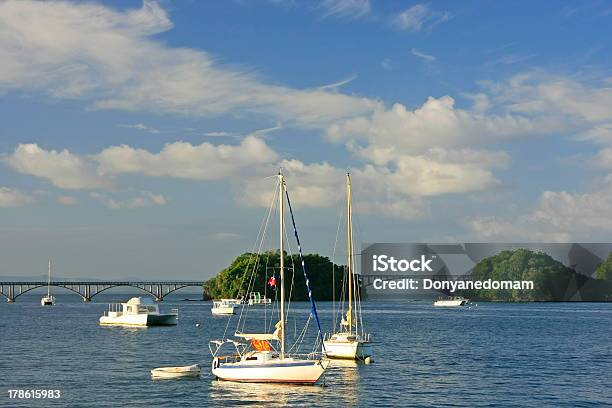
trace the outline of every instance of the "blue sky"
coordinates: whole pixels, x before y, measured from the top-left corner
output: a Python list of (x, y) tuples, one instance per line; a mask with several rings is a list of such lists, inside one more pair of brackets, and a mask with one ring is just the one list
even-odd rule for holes
[(360, 241), (607, 241), (612, 228), (612, 73), (611, 69), (612, 3), (606, 2), (369, 1), (365, 0), (200, 2), (166, 1), (63, 2), (0, 1), (0, 275), (23, 276), (44, 273), (47, 257), (52, 256), (59, 276), (71, 277), (126, 278), (209, 278), (238, 254), (251, 249), (272, 186), (266, 177), (283, 166), (295, 205), (306, 251), (331, 255), (341, 205), (344, 171), (351, 170), (355, 192), (356, 220)]

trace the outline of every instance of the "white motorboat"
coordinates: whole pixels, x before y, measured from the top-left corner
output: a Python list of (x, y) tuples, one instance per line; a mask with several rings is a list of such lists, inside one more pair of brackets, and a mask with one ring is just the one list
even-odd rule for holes
[(152, 378), (157, 379), (170, 379), (175, 378), (196, 377), (200, 376), (201, 369), (199, 365), (195, 363), (195, 365), (186, 366), (168, 367), (162, 367), (156, 368), (151, 370), (151, 374)]
[(55, 297), (51, 295), (50, 289), (51, 269), (51, 259), (49, 259), (48, 264), (48, 276), (47, 295), (43, 297), (42, 297), (40, 302), (42, 307), (43, 306), (54, 306), (56, 301)]
[(109, 304), (109, 308), (99, 320), (100, 325), (131, 326), (159, 326), (176, 325), (178, 321), (178, 309), (172, 309), (170, 313), (161, 314), (158, 306), (151, 298), (145, 297), (133, 297), (128, 302), (124, 303)]
[(248, 304), (251, 305), (267, 305), (272, 303), (271, 299), (261, 295), (259, 292), (252, 292), (249, 297)]
[(219, 300), (213, 301), (213, 306), (211, 309), (212, 315), (231, 315), (235, 314), (235, 309), (240, 303), (240, 299), (223, 299)]
[[(280, 239), (279, 263), (280, 275), (280, 282), (279, 320), (273, 333), (246, 333), (236, 330), (235, 336), (241, 340), (211, 340), (209, 347), (213, 356), (212, 369), (212, 374), (219, 379), (228, 381), (245, 382), (278, 383), (290, 383), (315, 384), (329, 365), (329, 360), (323, 360), (319, 354), (314, 352), (307, 354), (290, 354), (286, 349), (286, 342), (285, 329), (287, 316), (285, 306), (285, 271), (284, 260), (285, 254), (284, 245), (285, 231), (284, 214), (285, 196), (291, 217), (306, 283), (311, 303), (311, 311), (309, 319), (314, 318), (321, 334), (317, 313), (304, 264), (299, 240), (292, 211), (283, 176), (279, 172), (277, 185)], [(218, 355), (223, 345), (228, 343), (234, 345), (235, 353), (228, 355)], [(303, 340), (298, 337), (294, 346)], [(271, 204), (269, 215), (272, 211), (275, 203)], [(243, 309), (253, 306), (243, 305)], [(238, 329), (242, 321), (239, 319)], [(273, 347), (271, 341), (278, 346)], [(308, 327), (306, 324), (303, 334)], [(261, 236), (262, 242), (266, 238)], [(269, 320), (263, 315), (264, 320)], [(253, 256), (258, 257), (259, 253)], [(248, 344), (242, 342), (246, 340)]]
[(469, 299), (466, 299), (462, 297), (450, 297), (448, 298), (438, 299), (432, 304), (436, 307), (456, 307), (465, 306), (468, 302), (469, 304)]
[[(361, 307), (360, 290), (357, 277), (354, 271), (354, 250), (352, 240), (352, 220), (350, 176), (348, 173), (346, 178), (347, 190), (347, 253), (348, 253), (346, 282), (347, 305), (346, 313), (340, 320), (339, 330), (332, 334), (327, 334), (323, 342), (324, 350), (323, 350), (327, 357), (333, 358), (357, 360), (364, 360), (372, 355), (372, 348), (370, 340), (370, 334), (365, 332), (361, 315)], [(343, 315), (344, 304), (342, 301), (340, 310)]]

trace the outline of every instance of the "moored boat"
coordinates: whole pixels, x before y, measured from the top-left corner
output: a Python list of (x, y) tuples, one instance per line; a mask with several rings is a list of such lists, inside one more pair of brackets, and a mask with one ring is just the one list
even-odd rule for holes
[(212, 315), (234, 315), (236, 306), (240, 304), (241, 301), (238, 299), (222, 299), (213, 301), (213, 306), (211, 309)]
[(436, 307), (456, 307), (465, 306), (468, 302), (469, 304), (469, 300), (459, 296), (455, 297), (451, 297), (438, 299), (432, 304)]
[[(287, 316), (285, 306), (285, 268), (284, 263), (285, 253), (284, 246), (285, 232), (284, 213), (285, 197), (290, 214), (311, 306), (308, 322), (312, 317), (317, 323), (319, 339), (322, 338), (318, 317), (304, 263), (299, 239), (292, 211), (283, 176), (279, 173), (276, 191), (278, 200), (280, 249), (279, 248), (280, 278), (278, 283), (280, 287), (279, 318), (273, 333), (247, 333), (236, 330), (235, 335), (239, 340), (224, 339), (211, 341), (209, 346), (213, 357), (211, 370), (213, 375), (220, 380), (239, 382), (315, 384), (329, 366), (329, 361), (322, 358), (319, 353), (313, 352), (306, 354), (291, 353), (286, 348), (286, 340), (285, 329)], [(236, 351), (229, 355), (219, 355), (220, 350), (224, 344), (232, 344)], [(246, 308), (254, 306), (246, 304), (241, 307)], [(303, 332), (304, 334), (308, 326), (307, 322)], [(273, 202), (269, 211), (275, 206)], [(299, 344), (304, 339), (302, 335)]]
[[(346, 292), (348, 297), (346, 313), (340, 320), (339, 330), (334, 333), (326, 335), (323, 343), (325, 356), (331, 358), (358, 360), (364, 360), (372, 355), (372, 350), (370, 334), (365, 332), (361, 315), (361, 304), (359, 282), (354, 271), (354, 251), (352, 239), (352, 220), (350, 176), (348, 173), (346, 177), (347, 197), (347, 273), (345, 281), (347, 288)], [(341, 305), (343, 310), (344, 304)]]
[(195, 363), (195, 365), (186, 366), (168, 367), (162, 367), (156, 368), (151, 370), (151, 374), (152, 378), (167, 379), (175, 378), (196, 377), (200, 376), (201, 369), (199, 365)]
[(145, 297), (133, 297), (127, 302), (123, 303), (109, 304), (109, 308), (99, 320), (100, 325), (129, 326), (161, 326), (176, 325), (178, 321), (178, 309), (172, 309), (170, 313), (160, 313), (159, 307), (151, 298)]
[(47, 295), (43, 297), (42, 297), (40, 302), (42, 307), (43, 306), (54, 306), (56, 301), (55, 297), (51, 295), (50, 287), (51, 271), (51, 259), (49, 259), (48, 264), (48, 276)]

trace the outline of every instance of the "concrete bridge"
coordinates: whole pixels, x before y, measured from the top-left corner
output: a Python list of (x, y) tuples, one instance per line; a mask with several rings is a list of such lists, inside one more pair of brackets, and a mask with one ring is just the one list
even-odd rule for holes
[[(94, 296), (109, 289), (117, 287), (132, 287), (141, 290), (154, 297), (156, 301), (161, 301), (169, 294), (186, 287), (199, 287), (203, 289), (203, 281), (52, 281), (50, 285), (56, 287), (60, 287), (78, 294), (85, 302), (89, 302)], [(10, 304), (20, 296), (34, 289), (47, 286), (47, 281), (18, 281), (6, 282), (0, 281), (0, 295), (4, 296)]]

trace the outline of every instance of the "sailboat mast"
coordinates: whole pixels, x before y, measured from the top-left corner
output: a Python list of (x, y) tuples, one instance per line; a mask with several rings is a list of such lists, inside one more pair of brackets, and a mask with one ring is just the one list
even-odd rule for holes
[(284, 179), (281, 172), (279, 171), (279, 216), (280, 246), (279, 244), (280, 252), (280, 308), (281, 330), (281, 350), (280, 357), (282, 360), (285, 356), (285, 295), (284, 272), (284, 187)]
[(348, 254), (348, 303), (347, 322), (349, 330), (349, 334), (352, 334), (353, 319), (352, 306), (353, 284), (353, 272), (352, 267), (353, 263), (352, 256), (352, 236), (351, 225), (352, 221), (351, 212), (351, 196), (350, 179), (350, 175), (348, 172), (346, 177), (347, 187), (347, 230), (348, 238), (347, 236)]
[(47, 297), (50, 297), (50, 284), (51, 266), (51, 260), (49, 257), (48, 264), (48, 283), (47, 290), (48, 288)]

